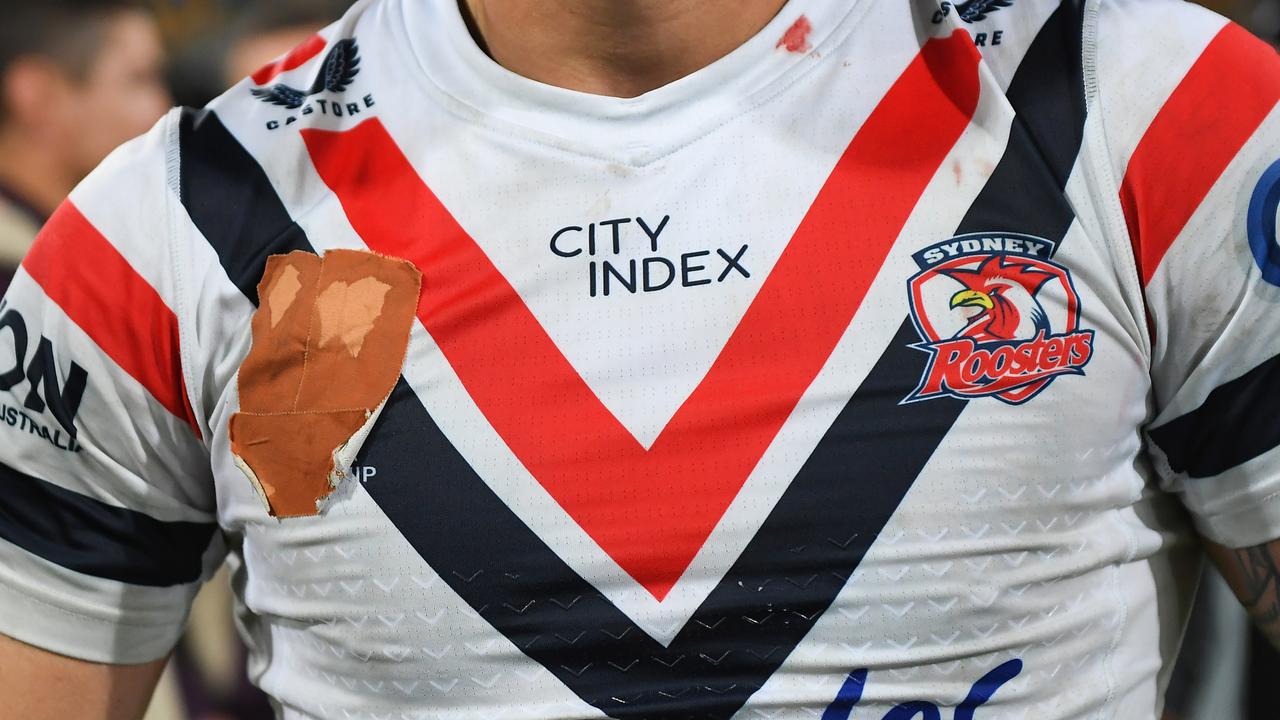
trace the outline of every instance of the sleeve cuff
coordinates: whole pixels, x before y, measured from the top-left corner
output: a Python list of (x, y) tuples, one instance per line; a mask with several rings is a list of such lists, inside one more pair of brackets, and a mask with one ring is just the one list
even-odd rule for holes
[(19, 641), (51, 652), (85, 661), (108, 664), (136, 664), (149, 662), (166, 656), (176, 643), (183, 629), (192, 596), (198, 584), (168, 588), (142, 587), (81, 575), (52, 564), (0, 539), (0, 632)]
[(1214, 477), (1198, 478), (1179, 477), (1174, 489), (1180, 490), (1201, 534), (1213, 541), (1231, 548), (1249, 547), (1269, 542), (1280, 537), (1280, 448), (1276, 448)]
[(1263, 544), (1280, 538), (1280, 494), (1273, 494), (1257, 501), (1249, 506), (1208, 516), (1196, 515), (1195, 520), (1197, 528), (1203, 536), (1217, 543), (1233, 549), (1238, 549)]

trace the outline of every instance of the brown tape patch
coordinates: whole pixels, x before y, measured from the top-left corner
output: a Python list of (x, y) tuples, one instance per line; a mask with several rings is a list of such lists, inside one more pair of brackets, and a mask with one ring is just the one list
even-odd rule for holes
[(258, 289), (263, 302), (252, 318), (252, 348), (239, 373), (240, 411), (231, 418), (229, 433), (236, 462), (259, 490), (273, 517), (316, 515), (321, 502), (346, 475), (367, 429), (390, 394), (401, 371), (421, 290), (421, 273), (409, 262), (361, 251), (332, 250), (322, 258), (304, 251), (270, 257)]
[(345, 345), (352, 358), (358, 358), (366, 340), (381, 315), (390, 286), (373, 278), (365, 278), (354, 283), (334, 282), (321, 292), (317, 300), (320, 327), (319, 346), (325, 348), (337, 341)]
[(270, 308), (272, 328), (276, 327), (296, 298), (302, 287), (300, 280), (300, 273), (295, 266), (285, 266), (273, 283), (268, 298)]

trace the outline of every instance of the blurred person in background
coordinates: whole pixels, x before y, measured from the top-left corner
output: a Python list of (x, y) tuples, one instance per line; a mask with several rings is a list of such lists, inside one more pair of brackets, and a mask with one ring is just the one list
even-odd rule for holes
[(44, 220), (79, 181), (121, 143), (148, 130), (172, 103), (162, 77), (164, 52), (157, 24), (148, 12), (129, 0), (6, 0), (4, 22), (0, 24), (0, 290), (1, 294)]
[(1231, 17), (1265, 39), (1269, 40), (1274, 44), (1280, 44), (1280, 0), (1200, 0), (1199, 4)]
[(222, 69), (224, 85), (231, 86), (259, 70), (269, 61), (304, 43), (325, 26), (339, 17), (351, 3), (345, 0), (292, 0), (260, 5), (249, 9), (232, 24)]
[(256, 71), (266, 63), (305, 41), (319, 29), (340, 16), (351, 4), (351, 0), (276, 0), (272, 2), (234, 2), (230, 0), (150, 0), (160, 20), (173, 58), (168, 71), (168, 80), (179, 104), (194, 107), (203, 106), (228, 88)]

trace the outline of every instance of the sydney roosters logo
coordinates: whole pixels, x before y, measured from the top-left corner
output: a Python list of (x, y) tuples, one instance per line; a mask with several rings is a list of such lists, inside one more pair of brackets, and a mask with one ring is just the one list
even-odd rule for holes
[(1057, 246), (1050, 240), (1013, 233), (977, 233), (952, 238), (923, 250), (914, 256), (921, 270), (909, 283), (912, 314), (922, 342), (912, 346), (930, 354), (920, 384), (904, 403), (947, 396), (963, 399), (992, 396), (1012, 405), (1027, 402), (1061, 375), (1082, 375), (1093, 354), (1094, 331), (1080, 329), (1080, 300), (1068, 270), (1050, 260)]

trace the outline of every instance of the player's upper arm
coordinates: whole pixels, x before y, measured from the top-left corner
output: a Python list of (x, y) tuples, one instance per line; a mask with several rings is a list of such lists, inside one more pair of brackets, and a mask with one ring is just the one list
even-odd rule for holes
[(1181, 495), (1202, 534), (1223, 545), (1246, 548), (1280, 537), (1280, 424), (1274, 420), (1273, 401), (1280, 398), (1280, 252), (1275, 231), (1280, 185), (1280, 58), (1270, 46), (1228, 21), (1190, 3), (1171, 0), (1101, 0), (1098, 20), (1096, 70), (1099, 109), (1116, 186), (1116, 234), (1130, 244), (1149, 334), (1153, 408), (1147, 431), (1150, 456), (1166, 488)]
[(139, 665), (115, 665), (91, 663), (51, 653), (0, 635), (0, 699), (0, 720), (62, 720), (70, 717), (79, 720), (135, 720), (142, 717), (165, 663), (164, 658)]
[(115, 152), (52, 216), (0, 305), (0, 633), (53, 653), (93, 663), (140, 664), (166, 657), (179, 635), (197, 586), (221, 561), (224, 551), (216, 522), (216, 504), (202, 428), (187, 395), (179, 321), (181, 298), (173, 244), (172, 121), (169, 117), (147, 135)]

